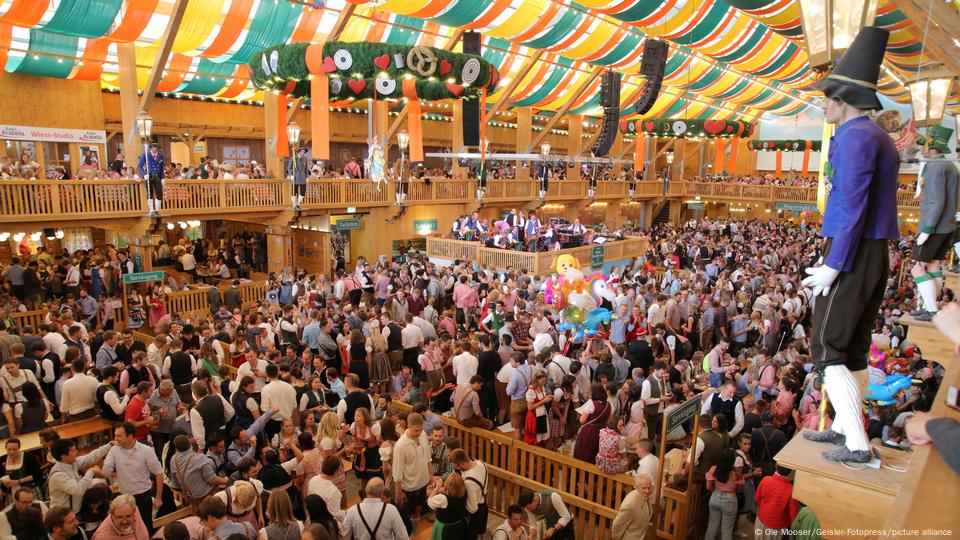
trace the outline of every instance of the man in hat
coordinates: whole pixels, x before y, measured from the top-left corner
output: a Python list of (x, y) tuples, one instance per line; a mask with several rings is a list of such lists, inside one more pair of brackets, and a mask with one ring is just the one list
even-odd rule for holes
[(148, 193), (148, 207), (149, 215), (159, 215), (163, 196), (163, 188), (162, 184), (164, 165), (164, 157), (160, 152), (160, 146), (156, 142), (150, 145), (149, 152), (141, 156), (138, 165), (138, 169), (140, 176), (146, 180)]
[(307, 182), (307, 173), (309, 162), (307, 157), (308, 147), (302, 146), (297, 149), (296, 154), (289, 162), (289, 173), (293, 183), (293, 188), (291, 196), (291, 202), (294, 209), (300, 209), (304, 197), (306, 192)]
[(951, 151), (947, 145), (953, 130), (942, 126), (934, 126), (929, 128), (923, 156), (930, 161), (924, 164), (921, 181), (922, 197), (920, 216), (920, 233), (917, 238), (914, 254), (915, 262), (911, 272), (923, 303), (911, 315), (920, 321), (930, 321), (939, 308), (937, 300), (944, 281), (940, 266), (947, 254), (953, 239), (956, 219), (958, 188), (958, 171), (954, 164), (942, 158)]
[(899, 164), (898, 152), (889, 136), (867, 116), (868, 111), (882, 108), (875, 92), (881, 64), (889, 35), (886, 30), (867, 26), (858, 35), (836, 67), (817, 87), (825, 94), (825, 121), (836, 125), (825, 170), (827, 200), (823, 220), (822, 234), (825, 240), (822, 264), (806, 270), (809, 275), (802, 284), (812, 289), (815, 301), (812, 329), (812, 360), (823, 375), (824, 386), (837, 414), (830, 431), (803, 433), (810, 440), (844, 445), (823, 455), (830, 460), (860, 463), (868, 462), (873, 457), (861, 419), (861, 397), (868, 384), (867, 359), (872, 329), (882, 302), (888, 273), (888, 241), (898, 238), (896, 193)]

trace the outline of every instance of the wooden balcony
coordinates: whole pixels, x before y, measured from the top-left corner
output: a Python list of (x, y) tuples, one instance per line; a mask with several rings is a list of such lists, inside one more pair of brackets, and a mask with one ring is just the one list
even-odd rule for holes
[[(472, 242), (433, 237), (427, 237), (427, 253), (429, 257), (451, 260), (472, 260), (481, 265), (503, 271), (509, 266), (515, 269), (525, 269), (536, 275), (544, 275), (552, 273), (557, 256), (568, 253), (578, 260), (583, 268), (588, 269), (592, 267), (592, 259), (595, 249), (602, 245), (594, 244), (557, 251), (537, 252), (518, 251), (485, 247), (479, 242)], [(634, 258), (645, 253), (649, 242), (646, 237), (632, 237), (619, 241), (602, 243), (603, 264)]]
[[(0, 222), (13, 223), (87, 220), (109, 218), (140, 218), (146, 215), (146, 187), (142, 182), (126, 180), (78, 180), (62, 181), (4, 180), (0, 183)], [(273, 213), (290, 210), (291, 183), (285, 179), (241, 180), (171, 180), (164, 181), (163, 214), (173, 217), (221, 217), (244, 213)], [(773, 204), (779, 202), (816, 203), (816, 188), (674, 181), (666, 187), (662, 182), (636, 182), (633, 198), (639, 200), (700, 197), (700, 201), (737, 202), (743, 201)], [(309, 179), (303, 206), (305, 210), (337, 210), (349, 207), (362, 208), (385, 207), (393, 204), (395, 184), (385, 184), (380, 187), (365, 179)], [(477, 180), (432, 179), (411, 181), (406, 201), (410, 205), (468, 203), (475, 202)], [(536, 180), (489, 180), (487, 186), (484, 203), (525, 203), (539, 200), (540, 183)], [(549, 202), (586, 200), (588, 181), (550, 181), (545, 200)], [(629, 199), (629, 183), (624, 181), (599, 181), (593, 198), (612, 202)], [(899, 209), (917, 210), (920, 206), (912, 191), (901, 190), (897, 196)]]

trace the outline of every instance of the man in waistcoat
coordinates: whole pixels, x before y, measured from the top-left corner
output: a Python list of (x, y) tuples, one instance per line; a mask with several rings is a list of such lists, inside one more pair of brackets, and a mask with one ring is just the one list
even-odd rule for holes
[(216, 489), (226, 487), (228, 482), (227, 476), (217, 476), (213, 462), (204, 455), (194, 450), (188, 437), (184, 435), (178, 435), (173, 442), (176, 452), (171, 459), (170, 466), (171, 479), (173, 487), (181, 491), (188, 503), (196, 509), (200, 502)]
[(117, 368), (109, 364), (101, 372), (101, 383), (96, 392), (96, 400), (100, 416), (109, 422), (114, 423), (124, 422), (124, 414), (131, 396), (125, 395), (121, 398), (115, 384), (117, 380)]
[(193, 393), (197, 401), (190, 412), (190, 424), (193, 436), (200, 451), (205, 450), (207, 440), (215, 433), (222, 429), (233, 418), (235, 411), (231, 404), (218, 393), (211, 394), (205, 382), (197, 380), (192, 385)]
[(6, 512), (0, 514), (0, 537), (7, 538), (15, 538), (19, 540), (40, 540), (46, 538), (43, 523), (43, 515), (48, 511), (47, 507), (42, 501), (34, 502), (34, 489), (21, 487), (15, 490), (13, 503)]
[(712, 393), (708, 399), (706, 399), (701, 408), (701, 414), (708, 414), (712, 417), (719, 413), (723, 413), (729, 424), (733, 424), (729, 431), (730, 439), (736, 437), (742, 429), (744, 424), (744, 414), (742, 402), (735, 396), (736, 390), (736, 385), (733, 381), (728, 381), (721, 387), (719, 391)]
[(543, 529), (542, 538), (556, 540), (573, 540), (575, 537), (573, 517), (559, 494), (550, 490), (534, 491), (525, 489), (520, 493), (518, 504), (526, 510), (531, 516), (530, 523), (534, 523), (543, 519)]
[(198, 368), (198, 364), (195, 358), (190, 354), (182, 350), (183, 344), (180, 339), (173, 339), (170, 343), (170, 351), (163, 361), (162, 373), (166, 377), (170, 377), (173, 381), (182, 402), (189, 404), (193, 402), (190, 390), (190, 384)]
[(653, 439), (660, 437), (663, 416), (664, 402), (670, 400), (665, 379), (666, 365), (663, 361), (656, 361), (653, 366), (653, 371), (643, 382), (641, 388), (641, 399), (644, 405), (644, 415), (647, 423), (649, 436)]

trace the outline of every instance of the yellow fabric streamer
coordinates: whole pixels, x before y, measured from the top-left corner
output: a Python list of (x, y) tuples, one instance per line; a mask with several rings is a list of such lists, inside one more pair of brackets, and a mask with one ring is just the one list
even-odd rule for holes
[(500, 25), (489, 30), (486, 33), (495, 37), (502, 38), (506, 38), (518, 35), (524, 32), (537, 22), (538, 16), (542, 14), (546, 8), (546, 0), (530, 0), (522, 3), (507, 20)]
[(379, 6), (382, 11), (394, 13), (402, 15), (410, 15), (421, 10), (431, 3), (432, 0), (387, 0), (383, 4)]
[(823, 128), (821, 140), (821, 147), (819, 163), (819, 171), (817, 191), (817, 206), (821, 214), (825, 213), (827, 195), (824, 172), (827, 164), (831, 139), (835, 131), (835, 125), (825, 122)]
[(183, 54), (196, 50), (203, 44), (223, 18), (222, 10), (225, 0), (205, 0), (190, 2), (189, 1), (171, 51)]
[(605, 45), (609, 41), (618, 28), (606, 22), (601, 22), (581, 43), (563, 52), (563, 55), (569, 58), (580, 59), (592, 54)]

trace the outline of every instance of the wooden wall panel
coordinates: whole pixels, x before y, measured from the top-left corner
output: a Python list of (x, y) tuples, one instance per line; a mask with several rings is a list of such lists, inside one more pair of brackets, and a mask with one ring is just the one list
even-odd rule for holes
[[(4, 104), (3, 109), (2, 122), (6, 124), (74, 129), (87, 129), (100, 130), (104, 129), (104, 113), (99, 82), (64, 80), (42, 77), (0, 73), (0, 103)], [(119, 121), (119, 99), (117, 95), (117, 108)]]

